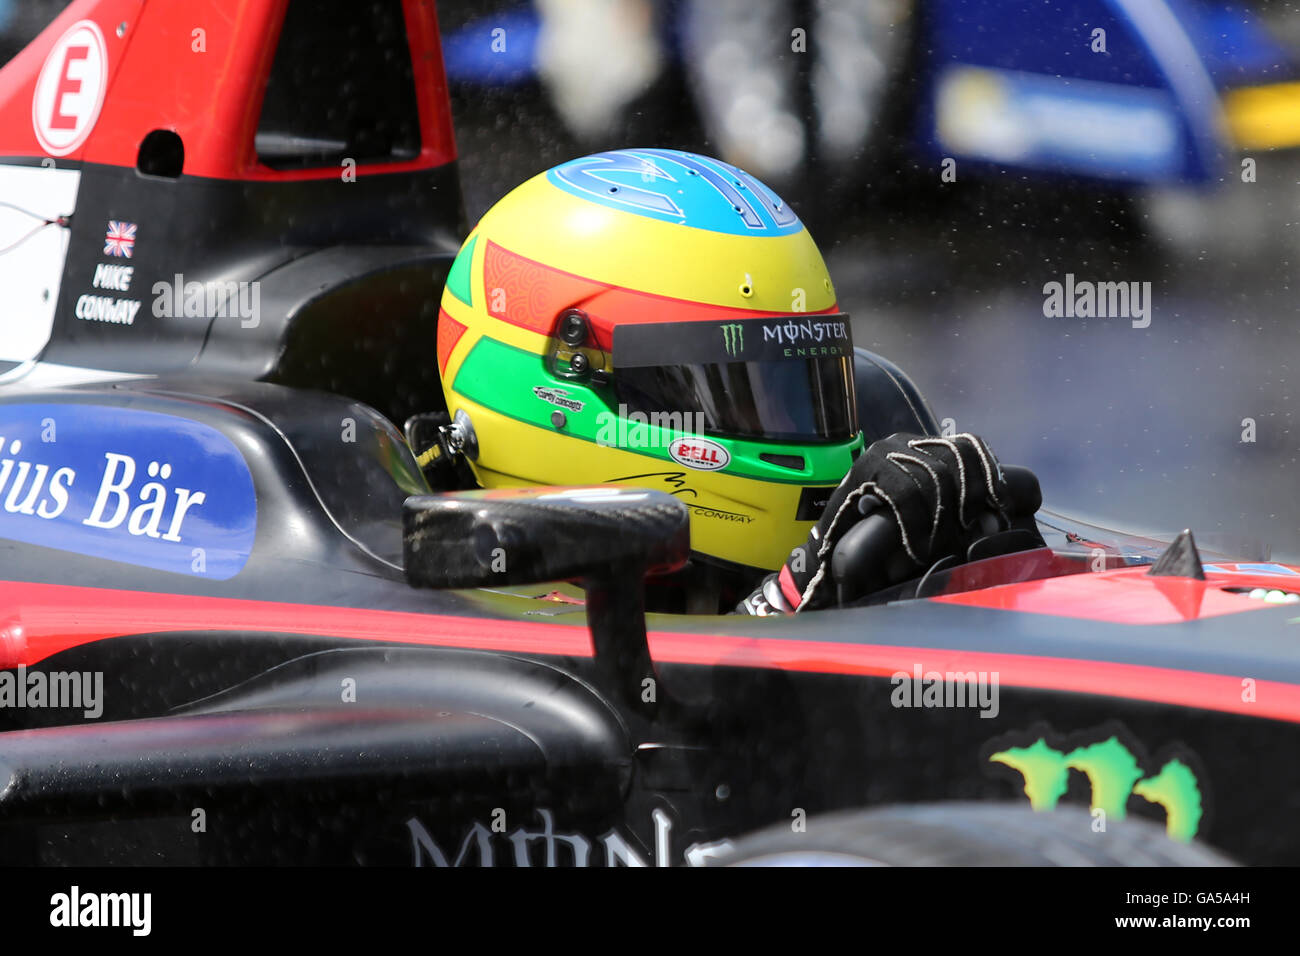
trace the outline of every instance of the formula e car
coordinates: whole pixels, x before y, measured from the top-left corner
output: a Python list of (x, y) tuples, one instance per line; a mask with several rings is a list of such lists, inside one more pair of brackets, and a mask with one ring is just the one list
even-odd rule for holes
[[(833, 560), (840, 608), (784, 617), (646, 614), (644, 582), (689, 560), (687, 504), (668, 493), (618, 485), (432, 493), (398, 423), (436, 401), (436, 298), (463, 227), (436, 22), (428, 0), (77, 1), (0, 73), (0, 172), (5, 371), (0, 388), (0, 863), (671, 865), (685, 863), (1293, 863), (1300, 860), (1294, 752), (1300, 733), (1300, 568), (1199, 553), (1190, 532), (1168, 542), (1137, 539), (1039, 512), (1046, 548), (1012, 532), (993, 533), (920, 578), (882, 590), (855, 578), (852, 551), (881, 547), (880, 525), (864, 519)], [(886, 360), (859, 350), (855, 375), (866, 437), (938, 430), (918, 390)], [(493, 566), (503, 541), (512, 561)]]

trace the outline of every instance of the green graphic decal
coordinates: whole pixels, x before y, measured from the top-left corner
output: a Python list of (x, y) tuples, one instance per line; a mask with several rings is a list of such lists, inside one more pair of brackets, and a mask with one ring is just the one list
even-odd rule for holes
[(1102, 809), (1109, 818), (1123, 819), (1126, 811), (1126, 803), (1135, 783), (1144, 776), (1136, 759), (1116, 737), (1112, 736), (1105, 741), (1076, 749), (1066, 756), (1067, 767), (1084, 772), (1089, 779), (1092, 795), (1091, 807)]
[(1021, 775), (1025, 792), (1034, 810), (1052, 810), (1067, 790), (1069, 770), (1076, 770), (1085, 774), (1089, 782), (1092, 808), (1102, 810), (1108, 818), (1123, 819), (1126, 815), (1128, 799), (1133, 793), (1165, 810), (1167, 832), (1171, 838), (1186, 842), (1196, 836), (1203, 814), (1202, 797), (1196, 776), (1185, 762), (1177, 759), (1167, 760), (1155, 776), (1145, 777), (1137, 758), (1114, 734), (1106, 739), (1063, 752), (1050, 746), (1042, 736), (1029, 746), (1007, 748), (992, 754), (988, 760), (1010, 767)]
[(476, 235), (461, 251), (453, 262), (446, 281), (446, 289), (455, 297), (467, 305), (472, 305), (471, 277), (470, 268), (475, 246), (477, 241)]
[(1185, 842), (1191, 840), (1197, 832), (1202, 815), (1201, 795), (1195, 775), (1184, 763), (1175, 759), (1167, 762), (1155, 777), (1140, 781), (1134, 788), (1134, 792), (1151, 802), (1163, 806), (1167, 815), (1167, 826), (1170, 836)]
[[(565, 434), (575, 439), (614, 446), (680, 467), (669, 452), (670, 443), (684, 433), (688, 415), (676, 411), (640, 415), (641, 421), (615, 413), (619, 406), (611, 386), (559, 379), (548, 372), (541, 356), (482, 336), (464, 360), (452, 384), (455, 391), (471, 401), (512, 418), (551, 431), (550, 415), (555, 408), (537, 390), (553, 395), (563, 392), (567, 414)], [(845, 443), (775, 443), (718, 436), (732, 458), (727, 473), (774, 483), (811, 486), (837, 483), (849, 469), (864, 440), (861, 432)], [(797, 455), (805, 460), (805, 471), (796, 474), (786, 467), (764, 460), (763, 454)]]
[(744, 350), (744, 330), (743, 325), (735, 323), (721, 325), (724, 347), (728, 355), (735, 357)]
[(1028, 748), (1014, 748), (993, 755), (989, 760), (1004, 764), (1019, 772), (1024, 780), (1024, 790), (1035, 810), (1049, 810), (1054, 808), (1067, 789), (1068, 769), (1064, 755), (1048, 746), (1044, 740), (1040, 739)]

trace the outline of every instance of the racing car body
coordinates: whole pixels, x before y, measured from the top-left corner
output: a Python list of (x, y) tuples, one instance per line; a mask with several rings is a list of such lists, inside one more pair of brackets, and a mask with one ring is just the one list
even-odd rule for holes
[(7, 291), (0, 342), (6, 383), (65, 381), (117, 372), (151, 374), (182, 370), (341, 389), (395, 415), (409, 414), (413, 396), (437, 391), (436, 372), (417, 360), (419, 344), (433, 340), (437, 295), (465, 227), (432, 4), (291, 4), (276, 1), (174, 5), (124, 0), (72, 4), (0, 74), (0, 278)]
[[(1199, 554), (1189, 534), (1168, 544), (1124, 538), (1044, 513), (1039, 523), (1049, 547), (974, 546), (967, 561), (835, 609), (780, 618), (645, 614), (643, 581), (687, 560), (686, 502), (664, 492), (608, 485), (582, 489), (505, 489), (434, 496), (394, 420), (434, 395), (435, 293), (461, 222), (431, 4), (418, 0), (330, 5), (330, 15), (373, 17), (369, 32), (405, 52), (419, 136), (367, 132), (368, 158), (315, 128), (260, 129), (282, 52), (315, 42), (288, 0), (179, 5), (143, 0), (80, 0), (0, 75), (5, 202), (30, 207), (43, 222), (23, 270), (0, 258), (15, 289), (49, 288), (6, 316), (11, 367), (0, 393), (0, 862), (150, 863), (681, 864), (727, 857), (729, 842), (761, 826), (786, 825), (796, 840), (822, 812), (925, 802), (989, 801), (1013, 812), (1091, 805), (1080, 827), (1101, 834), (1128, 815), (1159, 821), (1175, 842), (1202, 841), (1243, 862), (1295, 862), (1300, 660), (1294, 649), (1300, 569)], [(901, 372), (861, 352), (859, 397), (894, 390), (895, 402), (864, 405), (864, 426), (878, 432), (934, 429), (933, 417)], [(261, 282), (257, 322), (233, 308), (243, 282)], [(208, 288), (229, 281), (229, 296), (225, 315), (206, 314)], [(184, 80), (176, 89), (150, 90), (145, 80), (163, 68)], [(206, 53), (191, 49), (206, 18)]]

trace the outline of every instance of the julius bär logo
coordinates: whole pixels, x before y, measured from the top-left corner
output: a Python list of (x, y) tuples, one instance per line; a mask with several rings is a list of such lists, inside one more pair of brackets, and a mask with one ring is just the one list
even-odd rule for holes
[(724, 347), (728, 355), (735, 357), (744, 349), (744, 330), (742, 325), (738, 323), (729, 323), (721, 326)]
[(669, 446), (669, 454), (677, 463), (699, 470), (720, 470), (730, 463), (730, 455), (726, 448), (718, 443), (704, 438), (691, 436), (675, 439)]
[(33, 128), (40, 146), (52, 156), (63, 156), (73, 152), (83, 144), (96, 123), (104, 101), (108, 75), (108, 56), (104, 37), (97, 24), (89, 20), (82, 20), (70, 27), (54, 45), (47, 57), (36, 84), (32, 107)]
[(141, 410), (67, 403), (5, 405), (0, 416), (0, 540), (17, 541), (107, 560), (222, 581), (239, 573), (249, 558), (256, 535), (257, 502), (251, 474), (237, 447), (220, 431), (190, 419)]

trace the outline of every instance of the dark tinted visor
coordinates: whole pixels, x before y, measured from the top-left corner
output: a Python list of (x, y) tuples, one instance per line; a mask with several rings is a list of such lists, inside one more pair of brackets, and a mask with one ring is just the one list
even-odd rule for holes
[(829, 442), (850, 440), (858, 431), (854, 393), (853, 354), (846, 315), (817, 314), (721, 323), (660, 323), (616, 327), (613, 352), (614, 380), (617, 397), (631, 411), (653, 416), (678, 413), (698, 415), (704, 431), (718, 435), (798, 442)]

